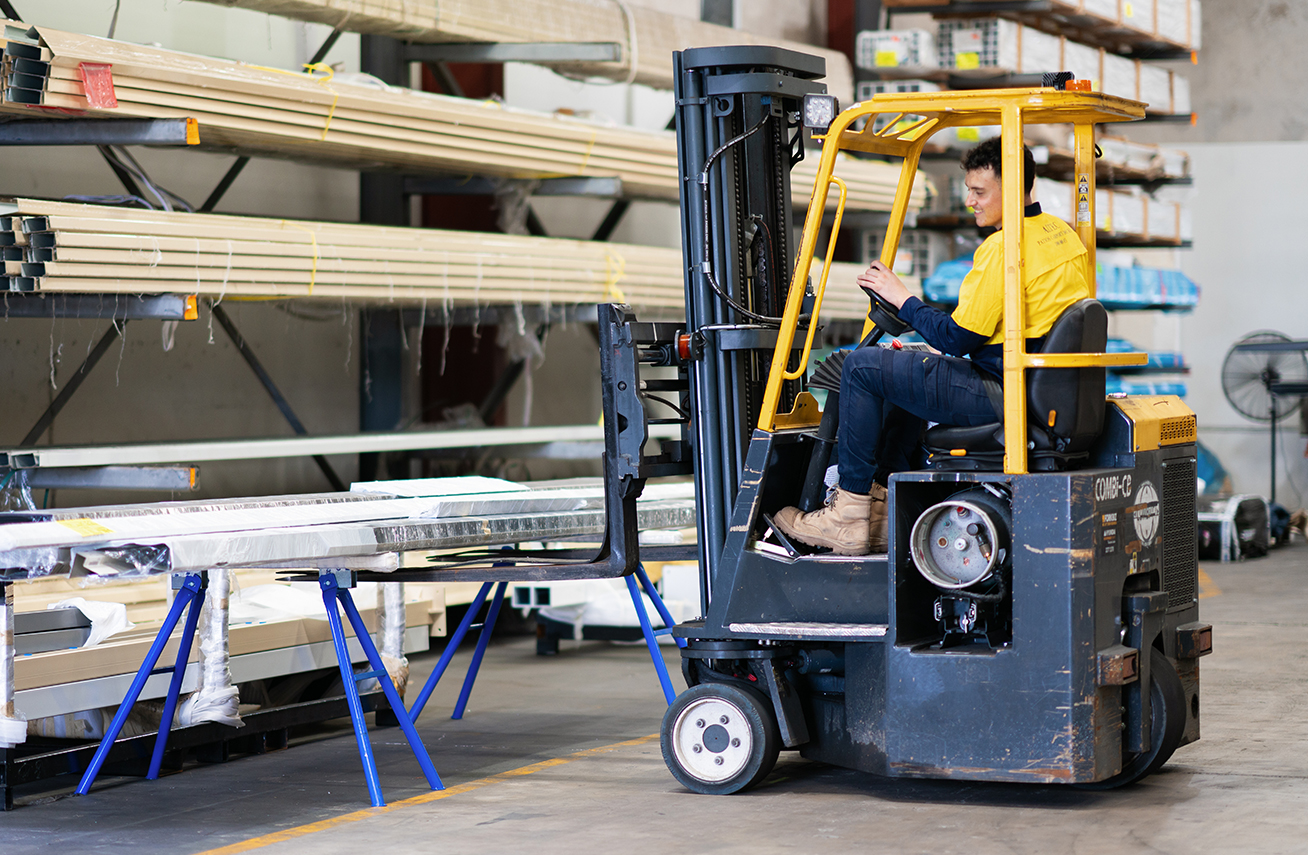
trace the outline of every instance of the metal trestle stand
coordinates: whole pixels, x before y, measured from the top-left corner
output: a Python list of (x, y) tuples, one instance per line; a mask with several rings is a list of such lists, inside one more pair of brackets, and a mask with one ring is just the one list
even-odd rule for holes
[[(328, 570), (320, 573), (319, 579), (337, 660), (341, 672), (347, 703), (357, 740), (371, 803), (376, 807), (385, 806), (378, 778), (357, 683), (362, 680), (376, 677), (432, 789), (444, 788), (349, 592), (357, 581), (352, 571)], [(76, 790), (79, 795), (88, 793), (146, 682), (155, 673), (172, 673), (171, 680), (147, 778), (158, 778), (208, 582), (207, 572), (172, 576), (177, 593), (167, 616)], [(358, 674), (353, 671), (343, 623), (337, 605), (344, 611), (372, 669)], [(184, 611), (186, 618), (174, 666), (155, 667)]]
[[(348, 590), (356, 585), (355, 572), (342, 570), (325, 570), (320, 572), (319, 579), (351, 718), (355, 732), (371, 802), (374, 807), (385, 806), (357, 684), (361, 680), (376, 678), (380, 684), (395, 716), (432, 790), (440, 790), (444, 787), (382, 660)], [(337, 607), (338, 603), (345, 613), (368, 660), (371, 670), (359, 673), (353, 671), (347, 646), (344, 628)]]
[[(409, 712), (413, 722), (418, 719), (467, 632), (475, 626), (474, 621), (490, 595), (491, 603), (452, 715), (453, 720), (462, 718), (474, 684), (494, 625), (503, 603), (508, 582), (484, 582), (460, 624), (451, 636), (439, 661), (415, 700)], [(667, 634), (675, 622), (641, 565), (634, 573), (626, 576), (625, 580), (667, 703), (671, 704), (676, 695), (656, 639), (657, 635)], [(665, 629), (654, 630), (640, 594), (642, 587), (648, 595), (663, 619)], [(685, 641), (677, 638), (677, 644), (684, 647)], [(492, 585), (496, 589), (491, 596)]]
[[(172, 578), (175, 595), (167, 616), (92, 759), (84, 773), (75, 792), (81, 796), (88, 793), (146, 683), (154, 674), (171, 672), (172, 676), (147, 777), (152, 780), (157, 779), (171, 729), (174, 712), (184, 677), (208, 582), (208, 573), (174, 574)], [(188, 611), (174, 665), (155, 668), (184, 610)]]

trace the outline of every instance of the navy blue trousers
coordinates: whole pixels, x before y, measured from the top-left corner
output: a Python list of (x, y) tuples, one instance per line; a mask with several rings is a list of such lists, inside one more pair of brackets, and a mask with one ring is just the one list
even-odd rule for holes
[(968, 359), (873, 346), (851, 351), (842, 368), (838, 437), (839, 485), (849, 492), (868, 494), (874, 481), (884, 486), (890, 473), (909, 469), (926, 421), (965, 426), (985, 424), (998, 419), (982, 381), (980, 371)]

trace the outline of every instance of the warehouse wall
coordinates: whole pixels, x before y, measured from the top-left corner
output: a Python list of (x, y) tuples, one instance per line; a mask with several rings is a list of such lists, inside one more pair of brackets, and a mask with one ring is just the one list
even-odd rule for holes
[[(1193, 171), (1194, 250), (1181, 254), (1181, 267), (1204, 288), (1198, 308), (1180, 322), (1183, 349), (1193, 366), (1188, 402), (1198, 412), (1202, 439), (1222, 459), (1238, 492), (1269, 493), (1269, 445), (1267, 425), (1250, 423), (1227, 404), (1220, 385), (1220, 368), (1230, 345), (1251, 331), (1275, 329), (1297, 339), (1308, 339), (1308, 302), (1302, 281), (1308, 266), (1308, 214), (1300, 189), (1308, 185), (1308, 101), (1294, 82), (1308, 77), (1308, 4), (1291, 0), (1244, 0), (1203, 3), (1203, 48), (1198, 66), (1176, 66), (1191, 77), (1196, 126), (1153, 125), (1132, 134), (1137, 138), (1175, 145), (1191, 152)], [(1282, 423), (1278, 456), (1277, 500), (1288, 507), (1302, 507), (1308, 500), (1308, 461), (1298, 419)]]
[[(199, 322), (180, 325), (171, 350), (163, 350), (159, 321), (134, 321), (56, 421), (46, 440), (66, 444), (290, 435), (291, 431), (220, 328), (212, 331), (206, 311)], [(300, 303), (284, 306), (227, 301), (226, 308), (312, 434), (352, 433), (358, 426), (358, 323), (356, 307)], [(121, 5), (115, 38), (280, 68), (295, 68), (310, 58), (330, 29), (208, 3), (125, 0)], [(0, 413), (0, 444), (18, 442), (107, 328), (108, 322), (0, 320), (0, 348), (8, 405)], [(358, 173), (286, 161), (253, 159), (224, 197), (219, 212), (355, 222), (358, 216)], [(549, 331), (543, 362), (532, 362), (531, 383), (520, 382), (508, 402), (508, 424), (561, 424), (593, 422), (599, 414), (598, 361), (592, 335), (574, 323)], [(672, 113), (671, 93), (633, 86), (580, 84), (531, 66), (508, 66), (506, 100), (534, 109), (567, 108), (612, 121), (657, 129), (665, 126)], [(66, 196), (122, 193), (122, 187), (94, 149), (14, 148), (0, 150), (0, 195)], [(200, 497), (322, 490), (327, 484), (310, 459), (203, 464)], [(229, 154), (138, 149), (134, 153), (157, 181), (198, 207), (233, 161)], [(825, 1), (751, 0), (737, 4), (737, 19), (748, 28), (789, 38), (823, 40)], [(12, 0), (27, 22), (77, 32), (106, 35), (116, 0)], [(675, 204), (633, 204), (613, 240), (676, 247), (679, 231)], [(607, 209), (604, 202), (542, 199), (537, 206), (552, 235), (589, 237)], [(59, 505), (154, 499), (162, 496), (64, 491), (51, 499)], [(358, 71), (359, 38), (347, 33), (325, 59), (343, 72)], [(698, 17), (700, 0), (629, 0), (676, 14)], [(408, 415), (416, 415), (419, 348), (409, 351)], [(509, 474), (516, 478), (569, 474), (569, 467), (539, 462)], [(356, 476), (355, 456), (340, 456), (330, 461), (346, 481)]]
[[(292, 435), (290, 429), (220, 328), (211, 329), (206, 311), (199, 322), (179, 325), (171, 351), (164, 352), (159, 321), (128, 322), (123, 338), (100, 363), (55, 422), (48, 441), (64, 444)], [(327, 434), (357, 431), (357, 312), (345, 307), (303, 306), (295, 316), (272, 305), (229, 301), (225, 307), (311, 432)], [(290, 69), (307, 60), (331, 30), (256, 13), (176, 0), (122, 3), (116, 38)], [(0, 320), (0, 347), (8, 404), (0, 413), (0, 438), (17, 444), (109, 326), (106, 321)], [(350, 221), (358, 219), (358, 173), (278, 160), (253, 159), (221, 202), (220, 212)], [(124, 191), (93, 147), (0, 149), (0, 195), (33, 195), (56, 198), (71, 194), (116, 194)], [(201, 497), (327, 489), (327, 483), (310, 459), (297, 459), (203, 464)], [(233, 161), (232, 155), (138, 148), (133, 152), (157, 181), (199, 206)], [(15, 7), (28, 23), (93, 34), (107, 34), (114, 0), (14, 0)], [(156, 494), (65, 491), (53, 498), (60, 506), (162, 497)], [(347, 71), (358, 69), (358, 36), (345, 35), (326, 58)], [(355, 476), (354, 456), (331, 459), (343, 479)]]

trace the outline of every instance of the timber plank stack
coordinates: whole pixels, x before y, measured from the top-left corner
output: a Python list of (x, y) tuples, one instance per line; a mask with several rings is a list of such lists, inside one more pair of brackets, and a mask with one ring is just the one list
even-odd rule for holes
[[(15, 198), (0, 218), (0, 239), (9, 291), (93, 293), (181, 293), (213, 297), (262, 297), (440, 304), (448, 307), (524, 304), (565, 305), (621, 302), (671, 318), (684, 313), (683, 259), (679, 249), (539, 237), (143, 210)], [(866, 299), (853, 283), (854, 265), (834, 267), (823, 317), (859, 318), (867, 311)]]
[(322, 23), (346, 31), (388, 36), (415, 42), (614, 42), (622, 46), (622, 57), (618, 62), (550, 63), (550, 67), (563, 72), (621, 80), (634, 76), (634, 82), (657, 88), (672, 89), (672, 51), (686, 48), (732, 44), (766, 44), (822, 56), (826, 61), (828, 89), (845, 104), (850, 103), (853, 93), (853, 73), (848, 59), (840, 52), (780, 39), (768, 39), (739, 30), (613, 0), (207, 0), (225, 6), (236, 6), (300, 20)]
[[(507, 107), (497, 103), (331, 79), (326, 75), (293, 73), (44, 28), (36, 29), (40, 41), (28, 39), (11, 25), (4, 48), (6, 77), (0, 111), (21, 115), (198, 119), (202, 147), (358, 167), (386, 167), (410, 171), (487, 175), (519, 179), (591, 176), (619, 178), (628, 196), (675, 200), (678, 192), (675, 138), (670, 132), (652, 132)], [(889, 210), (899, 169), (882, 163), (849, 159), (840, 172), (850, 187), (850, 210)], [(110, 65), (114, 104), (86, 92), (86, 65)], [(795, 169), (794, 193), (797, 206), (806, 205), (817, 165), (809, 159)], [(918, 190), (913, 202), (919, 207), (925, 191)]]

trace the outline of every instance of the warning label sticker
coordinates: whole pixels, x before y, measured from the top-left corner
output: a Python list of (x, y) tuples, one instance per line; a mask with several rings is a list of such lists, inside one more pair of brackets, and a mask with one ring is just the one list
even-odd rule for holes
[(112, 529), (104, 526), (94, 520), (86, 518), (57, 520), (58, 523), (70, 529), (82, 537), (89, 537), (113, 533)]

